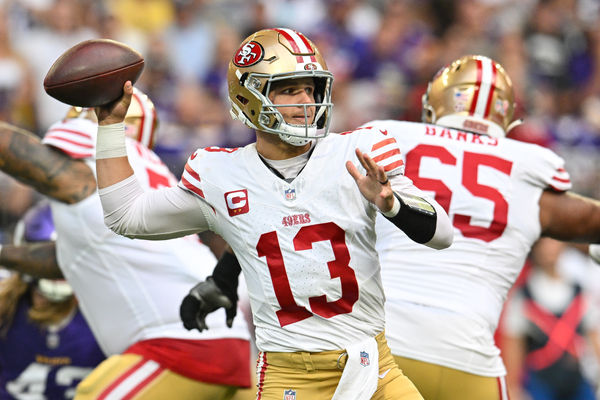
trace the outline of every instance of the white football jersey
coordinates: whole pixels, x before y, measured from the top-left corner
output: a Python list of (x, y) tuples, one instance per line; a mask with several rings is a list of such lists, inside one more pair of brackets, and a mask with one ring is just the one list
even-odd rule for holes
[[(162, 241), (151, 241), (127, 238), (116, 234), (105, 226), (99, 196), (95, 194), (78, 203), (71, 205), (53, 201), (52, 210), (57, 233), (57, 255), (60, 268), (77, 295), (81, 309), (103, 351), (108, 355), (120, 353), (138, 341), (155, 338), (202, 339), (227, 338), (231, 337), (249, 339), (249, 331), (240, 311), (231, 330), (225, 324), (225, 311), (220, 310), (207, 316), (208, 332), (186, 331), (179, 317), (179, 305), (192, 286), (212, 273), (216, 260), (211, 251), (194, 236)], [(74, 158), (83, 159), (95, 171), (94, 161), (97, 125), (86, 119), (72, 119), (53, 124), (43, 139), (44, 143), (59, 149)], [(127, 138), (127, 150), (129, 161), (141, 185), (147, 189), (176, 185), (177, 181), (157, 155), (136, 141)]]
[(397, 140), (406, 163), (406, 174), (420, 189), (434, 197), (447, 211), (454, 227), (454, 243), (447, 249), (437, 251), (415, 244), (397, 232), (387, 220), (380, 218), (377, 222), (377, 249), (379, 253), (386, 296), (386, 335), (393, 354), (437, 364), (484, 376), (500, 376), (506, 373), (493, 337), (507, 293), (519, 274), (531, 246), (540, 237), (539, 199), (544, 189), (563, 191), (570, 189), (570, 180), (562, 159), (550, 150), (535, 145), (504, 138), (494, 138), (426, 124), (396, 121), (373, 121), (364, 125), (386, 131)]
[(254, 144), (238, 149), (208, 148), (196, 151), (189, 159), (179, 184), (206, 201), (215, 212), (209, 218), (210, 228), (223, 237), (231, 245), (239, 259), (245, 277), (254, 318), (258, 350), (279, 352), (302, 351), (314, 352), (344, 348), (347, 344), (373, 337), (384, 330), (383, 292), (375, 244), (375, 218), (379, 211), (360, 194), (354, 179), (346, 170), (345, 162), (350, 160), (364, 173), (355, 155), (356, 147), (368, 153), (396, 180), (412, 185), (402, 174), (403, 168), (400, 152), (393, 138), (368, 130), (359, 130), (347, 134), (331, 135), (316, 142), (306, 166), (290, 184), (280, 178), (261, 160)]

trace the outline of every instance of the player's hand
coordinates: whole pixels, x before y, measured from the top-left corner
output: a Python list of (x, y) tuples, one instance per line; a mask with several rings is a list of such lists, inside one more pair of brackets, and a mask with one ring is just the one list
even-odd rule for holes
[[(229, 299), (217, 286), (212, 277), (209, 276), (205, 281), (199, 283), (190, 290), (189, 294), (185, 296), (180, 306), (180, 317), (186, 329), (191, 330), (195, 328), (201, 332), (208, 328), (205, 320), (207, 315), (216, 310), (222, 307), (227, 308), (227, 325), (231, 328), (236, 311), (236, 305), (232, 303)], [(230, 310), (232, 307), (234, 310), (232, 316)]]
[(130, 105), (133, 92), (133, 86), (131, 81), (126, 81), (123, 87), (124, 94), (120, 98), (106, 105), (94, 108), (98, 121), (98, 125), (108, 125), (123, 122), (125, 118), (129, 105)]
[(355, 181), (362, 195), (369, 201), (373, 203), (383, 212), (387, 212), (392, 209), (394, 201), (393, 191), (386, 174), (383, 168), (370, 158), (368, 154), (362, 152), (356, 148), (356, 156), (363, 167), (366, 171), (366, 175), (362, 175), (353, 163), (349, 161), (346, 162), (346, 168)]

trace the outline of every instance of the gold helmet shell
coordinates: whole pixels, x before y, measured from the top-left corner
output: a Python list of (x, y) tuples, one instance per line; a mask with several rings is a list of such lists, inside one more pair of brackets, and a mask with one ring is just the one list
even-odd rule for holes
[(508, 131), (521, 121), (514, 121), (515, 104), (513, 88), (511, 80), (502, 66), (495, 61), (487, 57), (479, 55), (469, 55), (459, 58), (440, 70), (429, 84), (426, 92), (422, 98), (423, 113), (422, 118), (423, 122), (464, 130), (496, 137), (505, 137)]
[[(124, 120), (125, 126), (125, 131), (127, 136), (141, 143), (150, 149), (152, 149), (155, 143), (157, 135), (158, 119), (154, 104), (145, 93), (134, 87), (134, 90), (131, 102)], [(94, 108), (71, 107), (67, 112), (65, 119), (80, 118), (85, 118), (97, 123), (97, 119), (93, 109)]]
[(158, 119), (155, 107), (153, 103), (147, 95), (140, 90), (134, 87), (133, 96), (124, 121), (126, 126), (126, 135), (141, 143), (149, 149), (153, 148), (157, 137)]
[[(332, 108), (331, 97), (332, 73), (328, 70), (324, 59), (315, 45), (300, 32), (284, 28), (260, 30), (245, 39), (230, 61), (227, 79), (232, 118), (239, 120), (252, 129), (279, 135), (281, 139), (290, 144), (299, 146), (307, 143), (312, 139), (323, 137), (328, 134)], [(278, 108), (283, 106), (274, 105), (268, 98), (272, 82), (288, 79), (307, 78), (314, 77), (315, 89), (315, 103), (286, 105), (296, 107), (304, 107), (306, 116), (306, 107), (316, 107), (314, 121), (306, 119), (304, 125), (287, 124)]]

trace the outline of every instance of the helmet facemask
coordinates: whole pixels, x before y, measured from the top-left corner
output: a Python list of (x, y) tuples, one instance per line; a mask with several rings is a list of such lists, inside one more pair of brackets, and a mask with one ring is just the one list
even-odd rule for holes
[[(307, 73), (282, 74), (267, 78), (265, 87), (262, 93), (249, 88), (252, 93), (261, 99), (262, 105), (258, 118), (259, 130), (279, 135), (280, 139), (287, 143), (297, 146), (302, 146), (314, 139), (325, 137), (329, 129), (331, 110), (333, 106), (330, 99), (330, 84), (332, 77), (328, 71), (320, 73)], [(314, 92), (315, 103), (273, 104), (269, 97), (273, 85), (289, 79), (295, 80), (306, 76), (313, 78), (315, 87)], [(286, 122), (282, 114), (281, 108), (303, 108), (304, 118), (304, 124), (297, 124)], [(309, 115), (311, 106), (316, 110), (310, 121)]]

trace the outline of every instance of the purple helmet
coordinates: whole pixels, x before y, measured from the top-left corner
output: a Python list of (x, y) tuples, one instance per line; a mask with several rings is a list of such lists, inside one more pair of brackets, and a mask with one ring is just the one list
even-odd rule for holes
[[(41, 201), (28, 210), (23, 217), (17, 224), (14, 235), (14, 244), (19, 245), (25, 243), (56, 240), (56, 234), (51, 211), (50, 204), (45, 201)], [(73, 292), (66, 280), (40, 279), (37, 282), (37, 287), (41, 294), (51, 301), (60, 302), (65, 300), (72, 296)]]
[(52, 240), (56, 240), (56, 234), (51, 212), (50, 206), (48, 202), (42, 201), (29, 209), (18, 223), (15, 229), (14, 242), (16, 245), (28, 242), (35, 242)]

